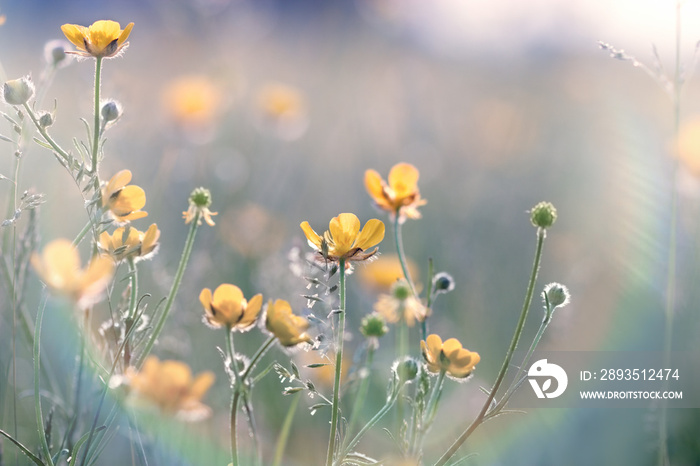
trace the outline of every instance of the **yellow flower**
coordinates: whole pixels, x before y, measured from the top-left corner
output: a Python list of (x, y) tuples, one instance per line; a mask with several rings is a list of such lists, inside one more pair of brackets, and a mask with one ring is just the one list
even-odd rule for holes
[(335, 261), (342, 259), (349, 261), (363, 261), (376, 254), (378, 247), (369, 252), (365, 251), (381, 242), (384, 238), (385, 226), (380, 220), (370, 219), (360, 232), (360, 220), (353, 213), (341, 213), (330, 221), (328, 230), (321, 237), (312, 229), (307, 221), (303, 221), (300, 225), (306, 236), (310, 246), (317, 250), (320, 259)]
[(108, 20), (99, 20), (88, 27), (72, 24), (64, 24), (61, 28), (67, 39), (75, 45), (80, 51), (74, 52), (70, 52), (84, 57), (107, 58), (113, 57), (119, 54), (128, 45), (127, 40), (133, 27), (134, 23), (130, 23), (122, 31), (120, 23)]
[(388, 178), (388, 183), (383, 180), (376, 170), (367, 170), (365, 174), (365, 186), (374, 203), (380, 208), (389, 212), (393, 215), (399, 215), (402, 222), (406, 217), (416, 219), (422, 217), (417, 209), (428, 201), (421, 199), (417, 184), (419, 177), (419, 170), (414, 166), (407, 163), (400, 163), (391, 168)]
[(103, 207), (109, 210), (116, 222), (121, 224), (148, 216), (147, 212), (139, 210), (145, 206), (146, 200), (145, 192), (141, 187), (134, 185), (128, 185), (132, 178), (132, 173), (128, 170), (123, 170), (116, 173), (102, 189), (102, 203)]
[(156, 224), (152, 224), (146, 232), (142, 232), (130, 226), (117, 228), (112, 235), (105, 231), (99, 237), (98, 247), (104, 252), (110, 255), (114, 260), (118, 262), (130, 257), (137, 261), (150, 258), (156, 253), (159, 245), (158, 240), (160, 236), (160, 232)]
[(212, 212), (208, 209), (212, 202), (210, 190), (200, 187), (192, 191), (189, 198), (189, 207), (187, 211), (183, 212), (183, 217), (185, 220), (185, 224), (189, 224), (197, 217), (197, 225), (200, 225), (203, 218), (209, 226), (214, 226), (215, 224), (211, 217), (219, 214), (216, 212)]
[(472, 372), (480, 360), (479, 354), (463, 348), (461, 343), (455, 338), (448, 339), (443, 343), (440, 337), (436, 334), (432, 334), (427, 337), (425, 341), (421, 341), (421, 349), (429, 371), (436, 373), (445, 370), (447, 374), (456, 379), (462, 379), (468, 377)]
[(206, 288), (201, 291), (199, 298), (202, 305), (205, 311), (205, 321), (212, 327), (217, 328), (221, 326), (225, 326), (232, 330), (247, 331), (254, 325), (262, 307), (262, 294), (255, 295), (249, 302), (244, 299), (243, 293), (237, 286), (229, 284), (221, 284), (216, 289), (213, 294), (210, 289)]
[(409, 327), (413, 327), (416, 321), (423, 322), (430, 312), (428, 308), (422, 304), (420, 300), (413, 295), (407, 282), (403, 279), (396, 282), (391, 290), (391, 294), (381, 294), (374, 306), (374, 310), (380, 314), (390, 323), (397, 323), (402, 316)]
[(210, 371), (204, 372), (193, 378), (191, 370), (185, 363), (169, 360), (160, 362), (156, 356), (149, 356), (145, 361), (143, 368), (139, 371), (132, 367), (128, 368), (125, 375), (131, 393), (138, 402), (144, 402), (156, 405), (166, 414), (176, 415), (186, 420), (198, 420), (208, 417), (211, 411), (207, 406), (201, 403), (201, 399), (214, 382), (216, 376)]
[(179, 122), (186, 125), (205, 126), (209, 125), (217, 115), (222, 102), (221, 92), (206, 75), (196, 75), (192, 76), (182, 76), (168, 83), (162, 93), (162, 102), (169, 115)]
[(307, 319), (293, 314), (290, 304), (284, 300), (279, 299), (274, 302), (270, 301), (266, 312), (266, 328), (275, 335), (283, 346), (288, 347), (294, 346), (304, 342), (311, 343), (312, 339), (306, 332), (310, 325)]
[(95, 255), (86, 269), (82, 269), (78, 252), (69, 240), (59, 239), (51, 242), (45, 247), (41, 256), (34, 252), (31, 258), (31, 262), (36, 272), (44, 283), (56, 292), (66, 295), (75, 301), (82, 309), (98, 301), (109, 283), (114, 271), (114, 265), (111, 259)]
[[(404, 276), (400, 261), (397, 255), (390, 255), (382, 254), (378, 259), (368, 263), (358, 271), (361, 281), (368, 286), (388, 290), (400, 279), (405, 277)], [(416, 281), (419, 274), (416, 264), (409, 257), (406, 264), (410, 275)]]
[(261, 126), (269, 128), (281, 139), (290, 140), (296, 139), (304, 133), (308, 125), (308, 119), (303, 96), (298, 90), (285, 84), (275, 83), (269, 83), (260, 89), (257, 97), (260, 122)]

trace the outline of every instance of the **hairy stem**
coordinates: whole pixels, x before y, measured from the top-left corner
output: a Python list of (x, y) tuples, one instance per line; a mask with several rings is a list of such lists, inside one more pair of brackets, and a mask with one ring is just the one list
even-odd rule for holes
[(344, 338), (345, 316), (345, 296), (346, 292), (345, 288), (346, 284), (345, 269), (345, 258), (339, 259), (339, 285), (340, 307), (338, 311), (338, 326), (336, 336), (336, 355), (334, 385), (330, 437), (329, 439), (326, 466), (332, 466), (336, 443), (336, 438), (339, 416), (339, 399), (341, 378), (342, 358)]

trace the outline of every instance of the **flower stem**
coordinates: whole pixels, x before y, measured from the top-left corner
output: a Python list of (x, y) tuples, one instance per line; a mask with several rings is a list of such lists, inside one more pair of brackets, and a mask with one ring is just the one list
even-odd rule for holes
[(97, 173), (98, 154), (100, 129), (100, 109), (99, 105), (100, 97), (101, 73), (102, 65), (102, 57), (96, 57), (95, 68), (94, 100), (94, 119), (93, 128), (94, 132), (92, 148), (92, 165), (90, 173), (95, 174)]
[(345, 314), (345, 297), (346, 293), (345, 286), (345, 258), (339, 259), (339, 292), (340, 306), (338, 314), (339, 321), (336, 336), (336, 356), (334, 386), (332, 408), (331, 428), (327, 455), (326, 466), (332, 466), (335, 451), (337, 427), (338, 427), (339, 407), (339, 397), (341, 377), (343, 344), (344, 340)]
[(138, 270), (134, 263), (134, 259), (130, 257), (127, 261), (130, 280), (130, 293), (129, 308), (127, 318), (133, 322), (133, 320), (136, 314), (136, 310), (138, 298)]
[(88, 232), (93, 228), (93, 224), (91, 220), (89, 220), (73, 241), (72, 244), (77, 247)]
[(237, 446), (237, 417), (238, 405), (240, 397), (240, 388), (241, 382), (239, 379), (238, 369), (235, 362), (236, 356), (231, 329), (227, 327), (226, 332), (227, 349), (231, 363), (231, 369), (235, 372), (233, 383), (234, 388), (231, 402), (230, 421), (230, 439), (232, 466), (239, 466)]
[(402, 268), (403, 273), (405, 278), (408, 283), (414, 297), (418, 297), (418, 293), (417, 295), (414, 284), (409, 272), (406, 261), (401, 232), (401, 227), (400, 216), (397, 210), (394, 216), (394, 230), (395, 242), (397, 250), (397, 254)]
[(45, 128), (40, 124), (38, 119), (30, 106), (26, 102), (23, 106), (26, 112), (27, 112), (35, 126), (44, 139), (61, 158), (64, 162), (68, 162), (71, 158), (66, 151), (62, 149), (48, 133)]
[[(348, 436), (351, 435), (359, 417), (360, 412), (363, 407), (368, 390), (370, 377), (369, 377), (371, 365), (372, 365), (374, 355), (375, 347), (371, 342), (367, 349), (367, 354), (364, 365), (366, 372), (360, 383), (346, 430)], [(345, 450), (349, 437), (347, 437), (343, 443), (343, 450)]]
[(162, 330), (180, 286), (188, 262), (192, 251), (198, 225), (198, 221), (201, 214), (198, 211), (193, 218), (180, 261), (173, 283), (164, 308), (152, 333), (149, 338), (143, 351), (139, 357), (137, 363), (139, 368), (150, 352)]
[(446, 374), (446, 369), (441, 369), (436, 382), (434, 386), (425, 411), (418, 425), (415, 426), (412, 442), (410, 446), (411, 450), (411, 455), (414, 456), (422, 449), (425, 436), (430, 428), (437, 412), (438, 403), (441, 396)]
[(288, 411), (284, 420), (281, 431), (276, 444), (275, 454), (273, 466), (280, 466), (281, 464), (288, 438), (291, 431), (292, 422), (301, 396), (301, 394), (294, 395)]
[(33, 350), (34, 368), (34, 399), (36, 420), (41, 450), (47, 465), (53, 466), (53, 462), (46, 436), (44, 425), (41, 405), (40, 384), (40, 343), (42, 322), (46, 303), (48, 296), (45, 288), (40, 307), (39, 305), (35, 326)]
[(439, 459), (435, 466), (444, 466), (473, 432), (483, 421), (504, 379), (514, 353), (516, 349), (525, 324), (526, 319), (531, 303), (541, 260), (544, 240), (546, 236), (546, 230), (538, 227), (537, 234), (537, 243), (535, 257), (525, 298), (518, 323), (509, 348), (493, 387), (490, 392), (488, 397), (476, 419), (470, 425)]

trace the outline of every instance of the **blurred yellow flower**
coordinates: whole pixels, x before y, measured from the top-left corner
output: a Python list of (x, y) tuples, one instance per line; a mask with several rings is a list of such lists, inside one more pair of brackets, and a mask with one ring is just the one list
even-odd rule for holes
[(144, 191), (141, 187), (134, 185), (128, 185), (132, 178), (132, 174), (130, 170), (121, 170), (111, 178), (102, 189), (102, 203), (103, 207), (109, 210), (116, 222), (121, 224), (148, 216), (147, 212), (139, 210), (146, 205), (146, 196)]
[(316, 250), (320, 259), (335, 261), (342, 259), (349, 261), (363, 261), (376, 254), (378, 247), (369, 252), (365, 251), (381, 242), (384, 238), (385, 226), (379, 219), (369, 219), (360, 232), (360, 221), (353, 213), (342, 213), (330, 220), (328, 231), (321, 237), (312, 229), (307, 221), (302, 222), (300, 226), (304, 232), (310, 246)]
[(219, 223), (221, 227), (220, 231), (223, 238), (242, 255), (251, 258), (272, 254), (285, 242), (285, 223), (277, 216), (258, 204), (250, 203), (236, 210), (229, 210), (224, 213)]
[(306, 332), (310, 325), (307, 319), (293, 314), (290, 304), (286, 300), (277, 299), (274, 303), (270, 301), (267, 308), (265, 326), (279, 341), (283, 346), (288, 347), (294, 346), (304, 342), (311, 343), (312, 339)]
[(128, 45), (127, 40), (133, 27), (134, 23), (129, 23), (123, 31), (118, 22), (107, 20), (99, 20), (88, 27), (72, 24), (65, 24), (60, 27), (67, 39), (75, 45), (80, 51), (74, 52), (70, 52), (84, 57), (107, 58), (116, 56)]
[(308, 123), (306, 108), (303, 96), (298, 90), (288, 85), (277, 83), (268, 83), (260, 89), (257, 96), (257, 102), (262, 125), (270, 127), (279, 138), (291, 140), (300, 137), (306, 130)]
[(85, 308), (98, 301), (104, 292), (112, 277), (114, 270), (114, 264), (112, 260), (106, 257), (97, 256), (93, 257), (90, 263), (85, 269), (81, 268), (79, 253), (69, 240), (59, 239), (51, 242), (45, 247), (41, 255), (34, 253), (31, 258), (31, 262), (35, 270), (41, 279), (48, 287), (57, 292), (66, 295), (75, 301), (81, 308)]
[(461, 343), (455, 338), (448, 339), (443, 343), (440, 337), (436, 334), (432, 334), (427, 337), (425, 341), (421, 341), (421, 349), (429, 371), (437, 373), (445, 370), (447, 374), (457, 379), (462, 379), (468, 377), (472, 372), (480, 360), (479, 354), (463, 348)]
[(214, 382), (215, 376), (211, 371), (204, 372), (193, 378), (191, 370), (187, 364), (178, 361), (166, 360), (161, 362), (156, 356), (150, 356), (145, 360), (142, 370), (138, 371), (131, 366), (126, 370), (125, 377), (131, 394), (137, 403), (142, 402), (155, 405), (164, 413), (177, 416), (185, 420), (198, 420), (208, 417), (212, 411), (207, 406), (201, 403), (201, 399)]
[(680, 162), (693, 176), (700, 177), (700, 117), (695, 117), (690, 119), (681, 126), (678, 137), (676, 154)]
[(380, 314), (390, 323), (397, 323), (402, 317), (408, 326), (413, 327), (416, 321), (423, 322), (430, 313), (428, 308), (422, 304), (420, 300), (414, 296), (407, 282), (403, 279), (396, 282), (392, 288), (390, 294), (381, 294), (374, 306), (374, 310)]
[(205, 321), (211, 326), (215, 328), (225, 326), (230, 330), (247, 331), (254, 325), (262, 307), (262, 294), (257, 294), (248, 302), (244, 297), (242, 292), (237, 286), (229, 284), (221, 284), (216, 289), (213, 294), (210, 289), (206, 288), (201, 291), (199, 298), (202, 305), (205, 311)]
[(419, 177), (419, 170), (414, 166), (407, 163), (400, 163), (391, 168), (388, 178), (388, 183), (383, 180), (377, 171), (368, 169), (365, 173), (365, 187), (371, 198), (378, 207), (389, 212), (392, 216), (398, 214), (402, 222), (406, 217), (416, 219), (422, 217), (417, 208), (428, 202), (421, 198), (417, 185)]
[[(389, 290), (399, 279), (404, 278), (400, 260), (397, 255), (391, 255), (381, 254), (376, 260), (369, 262), (363, 267), (358, 270), (360, 278), (364, 284), (378, 288)], [(415, 263), (409, 257), (406, 264), (411, 277), (417, 280), (418, 275), (418, 269)]]
[(159, 244), (160, 231), (156, 224), (152, 224), (146, 232), (142, 232), (130, 226), (117, 228), (111, 235), (105, 231), (99, 236), (98, 246), (103, 252), (111, 256), (114, 260), (118, 262), (130, 257), (137, 261), (151, 258), (157, 251)]
[(220, 88), (207, 75), (192, 75), (179, 77), (169, 82), (162, 91), (161, 98), (162, 105), (166, 113), (184, 132), (191, 141), (201, 143), (209, 142), (214, 137), (215, 123), (222, 111), (224, 96)]
[[(298, 365), (302, 366), (306, 366), (314, 364), (325, 364), (317, 367), (305, 367), (304, 377), (307, 373), (314, 383), (321, 386), (332, 389), (335, 381), (335, 367), (336, 355), (333, 351), (322, 355), (320, 351), (302, 351), (294, 355)], [(353, 362), (349, 352), (344, 352), (341, 365), (341, 383), (348, 383), (348, 374), (352, 366)]]

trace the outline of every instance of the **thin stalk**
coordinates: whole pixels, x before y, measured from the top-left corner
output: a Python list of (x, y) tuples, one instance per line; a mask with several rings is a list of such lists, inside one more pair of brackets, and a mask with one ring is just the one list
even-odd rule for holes
[(334, 465), (340, 465), (349, 452), (353, 449), (366, 433), (371, 428), (390, 410), (396, 401), (403, 387), (404, 383), (400, 382), (397, 382), (396, 387), (385, 404), (361, 430), (357, 434), (348, 444), (346, 448), (344, 448), (337, 461)]
[(72, 244), (77, 247), (88, 232), (93, 228), (93, 224), (91, 220), (88, 221), (88, 222), (78, 234), (74, 240), (73, 240)]
[(401, 225), (399, 212), (397, 211), (394, 215), (394, 232), (395, 244), (397, 249), (397, 253), (402, 269), (405, 278), (408, 283), (414, 297), (418, 297), (414, 284), (409, 272), (406, 261), (401, 232)]
[(544, 240), (546, 236), (546, 230), (538, 227), (537, 234), (537, 243), (535, 257), (525, 298), (522, 310), (509, 348), (503, 363), (493, 387), (490, 392), (488, 397), (476, 419), (470, 425), (439, 459), (435, 466), (443, 466), (457, 451), (473, 432), (483, 421), (504, 379), (514, 353), (516, 349), (525, 324), (526, 319), (531, 303), (541, 260)]
[(441, 396), (446, 374), (446, 369), (441, 369), (436, 382), (434, 386), (428, 402), (426, 411), (424, 413), (422, 421), (418, 425), (414, 434), (419, 434), (418, 438), (413, 440), (411, 447), (411, 454), (414, 455), (422, 449), (425, 436), (430, 428), (437, 412), (438, 403)]
[(95, 68), (94, 99), (94, 122), (93, 126), (94, 132), (92, 147), (92, 165), (90, 173), (93, 174), (97, 173), (98, 154), (100, 129), (100, 109), (99, 105), (100, 97), (101, 73), (102, 65), (102, 57), (96, 57)]
[(87, 345), (87, 334), (89, 326), (88, 312), (86, 309), (83, 329), (83, 333), (81, 336), (81, 343), (76, 370), (74, 394), (74, 418), (66, 435), (66, 439), (69, 445), (72, 447), (72, 438), (80, 416), (81, 386), (82, 388), (82, 377), (84, 366), (84, 361)]
[(284, 420), (281, 431), (276, 444), (274, 461), (273, 462), (273, 466), (281, 466), (282, 459), (291, 430), (293, 419), (301, 397), (301, 393), (294, 395), (294, 396)]
[(59, 146), (46, 130), (46, 128), (41, 125), (37, 117), (29, 105), (26, 102), (23, 106), (25, 110), (34, 124), (37, 129), (44, 139), (62, 159), (67, 163), (70, 159), (69, 154)]
[(127, 262), (128, 266), (128, 271), (130, 278), (130, 291), (129, 310), (127, 315), (127, 319), (133, 320), (136, 314), (137, 309), (138, 295), (138, 270), (136, 266), (133, 258), (128, 258)]
[(233, 342), (232, 333), (231, 329), (227, 327), (226, 332), (227, 351), (228, 351), (232, 366), (232, 369), (235, 373), (233, 382), (234, 386), (234, 391), (232, 396), (230, 416), (230, 439), (232, 466), (239, 466), (238, 452), (237, 447), (237, 417), (238, 405), (240, 397), (240, 387), (241, 383), (239, 379), (238, 369), (236, 368), (235, 361), (236, 354)]
[[(432, 257), (429, 260), (428, 268), (426, 301), (426, 307), (429, 313), (433, 302), (433, 285), (434, 269), (434, 265)], [(426, 315), (425, 319), (421, 323), (421, 336), (422, 340), (426, 340), (428, 331), (427, 322), (429, 315)]]
[(336, 337), (336, 356), (334, 386), (332, 408), (331, 428), (327, 455), (326, 466), (332, 466), (335, 450), (339, 413), (339, 399), (341, 378), (342, 360), (345, 320), (345, 302), (346, 296), (345, 258), (339, 259), (339, 292), (340, 306), (338, 314), (339, 322)]
[(375, 345), (370, 342), (367, 349), (367, 354), (364, 365), (366, 372), (360, 383), (346, 430), (347, 435), (345, 440), (343, 443), (343, 449), (346, 448), (349, 437), (352, 433), (358, 420), (360, 412), (364, 406), (366, 396), (369, 388), (370, 375), (370, 370), (373, 360), (375, 348)]
[[(674, 158), (672, 175), (673, 179), (672, 185), (671, 214), (669, 233), (668, 262), (666, 289), (665, 312), (664, 355), (665, 367), (670, 367), (670, 356), (673, 344), (673, 333), (675, 302), (677, 239), (677, 220), (678, 198), (676, 186), (679, 162), (677, 158)], [(674, 142), (678, 143), (681, 113), (680, 105), (681, 101), (680, 97), (682, 88), (681, 47), (681, 1), (676, 1), (676, 18), (675, 31), (676, 47), (673, 103), (674, 109)], [(670, 459), (668, 455), (667, 432), (667, 407), (666, 402), (662, 400), (659, 421), (659, 446), (657, 462), (659, 466), (664, 466), (670, 464)]]
[(137, 367), (141, 366), (143, 362), (150, 352), (162, 330), (180, 286), (188, 262), (192, 251), (199, 220), (201, 214), (198, 211), (192, 221), (183, 251), (170, 292), (167, 299), (165, 307), (157, 322), (152, 334), (150, 336), (143, 351), (140, 355), (137, 362)]
[(38, 310), (35, 327), (33, 351), (34, 367), (34, 398), (36, 421), (41, 450), (47, 465), (53, 466), (54, 465), (46, 437), (41, 406), (40, 383), (40, 347), (41, 329), (45, 307), (48, 296), (44, 288), (42, 300)]

